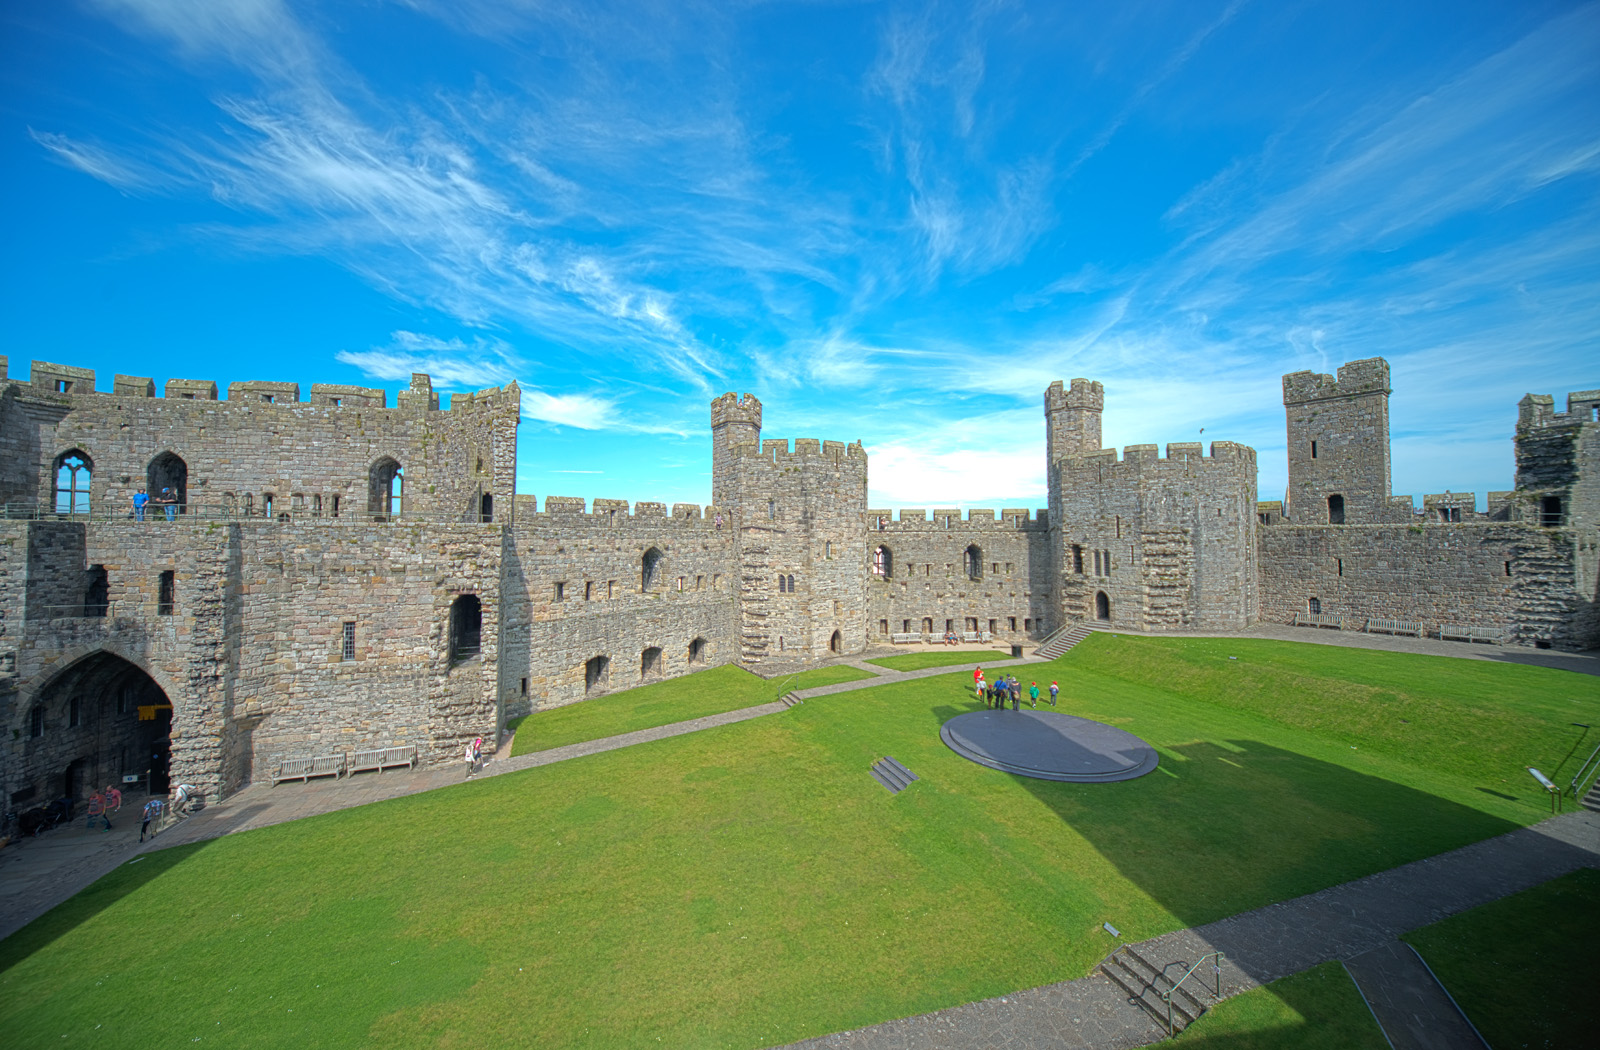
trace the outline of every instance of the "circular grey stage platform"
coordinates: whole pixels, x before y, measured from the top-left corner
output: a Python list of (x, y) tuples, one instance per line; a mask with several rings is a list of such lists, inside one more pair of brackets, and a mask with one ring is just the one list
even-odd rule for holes
[(986, 767), (1033, 778), (1072, 782), (1110, 782), (1137, 778), (1157, 768), (1158, 753), (1141, 739), (1120, 729), (1084, 718), (1048, 711), (981, 710), (964, 714), (945, 722), (940, 731), (941, 739), (959, 755)]

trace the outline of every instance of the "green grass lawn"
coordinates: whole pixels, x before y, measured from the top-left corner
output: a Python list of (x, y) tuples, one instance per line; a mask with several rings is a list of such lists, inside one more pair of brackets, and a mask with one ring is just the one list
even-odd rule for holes
[(1420, 953), (1490, 1045), (1503, 1050), (1561, 1050), (1595, 1043), (1594, 1015), (1581, 1005), (1593, 994), (1594, 972), (1590, 951), (1600, 940), (1600, 869), (1584, 869), (1504, 899), (1487, 904), (1402, 936)]
[(792, 690), (872, 678), (872, 673), (844, 665), (825, 667), (769, 680), (732, 665), (725, 665), (681, 677), (548, 710), (538, 711), (517, 721), (511, 754), (515, 756), (772, 702)]
[[(1572, 745), (1568, 723), (1600, 717), (1596, 679), (1541, 668), (1269, 642), (1095, 637), (1041, 672), (1061, 681), (1063, 710), (1125, 727), (1161, 750), (1162, 767), (1137, 781), (1090, 786), (1027, 780), (967, 763), (939, 743), (939, 724), (977, 706), (961, 673), (825, 696), (771, 716), (152, 854), (115, 872), (0, 945), (0, 1030), (17, 1046), (321, 1046), (762, 1047), (1081, 976), (1112, 946), (1099, 924), (1111, 921), (1130, 942), (1343, 882), (1542, 819), (1546, 800), (1520, 785), (1524, 763), (1554, 769)], [(887, 752), (923, 778), (895, 796), (867, 776), (870, 763)]]
[(909, 653), (865, 661), (895, 671), (909, 671), (935, 667), (964, 665), (973, 666), (1000, 660), (1008, 660), (1012, 658), (1008, 652), (992, 651), (927, 651)]
[(1341, 962), (1330, 961), (1301, 973), (1274, 981), (1218, 1004), (1177, 1037), (1176, 1044), (1203, 1050), (1388, 1050), (1389, 1044)]

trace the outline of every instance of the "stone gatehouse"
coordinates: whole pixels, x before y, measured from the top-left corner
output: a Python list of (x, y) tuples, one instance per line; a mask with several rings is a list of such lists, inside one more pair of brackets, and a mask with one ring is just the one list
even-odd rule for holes
[[(762, 438), (760, 401), (728, 394), (711, 402), (713, 504), (706, 506), (519, 495), (515, 488), (520, 393), (516, 385), (440, 399), (422, 374), (391, 405), (381, 389), (268, 382), (167, 382), (118, 374), (105, 392), (89, 370), (34, 361), (27, 382), (10, 380), (0, 357), (0, 708), (8, 733), (0, 752), (0, 784), (19, 807), (148, 770), (221, 797), (268, 773), (278, 759), (411, 745), (426, 763), (454, 757), (473, 736), (494, 737), (509, 713), (563, 704), (710, 665), (789, 666), (891, 644), (921, 644), (953, 634), (1028, 647), (1083, 619), (1139, 631), (1230, 629), (1318, 614), (1355, 626), (1388, 618), (1433, 635), (1463, 625), (1510, 643), (1578, 648), (1600, 643), (1596, 596), (1600, 493), (1600, 390), (1573, 394), (1561, 414), (1550, 397), (1529, 395), (1517, 405), (1515, 489), (1489, 494), (1483, 512), (1470, 492), (1424, 496), (1422, 511), (1390, 491), (1387, 363), (1378, 358), (1284, 377), (1290, 480), (1286, 502), (1257, 502), (1255, 450), (1226, 441), (1100, 448), (1104, 387), (1086, 380), (1051, 384), (1044, 397), (1049, 508), (880, 510), (867, 507), (868, 454), (859, 443)], [(135, 512), (140, 490), (156, 500)]]

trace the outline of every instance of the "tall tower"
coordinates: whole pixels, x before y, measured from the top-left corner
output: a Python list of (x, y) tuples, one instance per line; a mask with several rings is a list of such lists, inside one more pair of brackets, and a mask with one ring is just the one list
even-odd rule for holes
[(733, 449), (744, 444), (759, 449), (762, 423), (762, 404), (754, 395), (747, 393), (741, 396), (729, 392), (711, 401), (711, 426), (713, 438), (713, 480), (712, 503), (732, 511), (738, 504), (738, 492), (733, 484), (735, 460)]
[(1047, 462), (1052, 464), (1062, 456), (1089, 454), (1101, 450), (1101, 418), (1104, 401), (1103, 384), (1076, 377), (1071, 381), (1070, 390), (1064, 390), (1062, 381), (1054, 381), (1046, 391), (1044, 405), (1047, 422)]
[(1390, 520), (1391, 471), (1388, 410), (1389, 365), (1382, 357), (1345, 363), (1334, 376), (1303, 371), (1285, 375), (1282, 381), (1287, 424), (1289, 519), (1295, 524), (1372, 524)]

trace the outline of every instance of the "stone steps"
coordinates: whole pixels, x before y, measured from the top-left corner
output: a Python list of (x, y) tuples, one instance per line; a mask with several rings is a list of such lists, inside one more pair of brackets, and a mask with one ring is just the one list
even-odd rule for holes
[(1067, 631), (1056, 635), (1035, 651), (1034, 655), (1046, 659), (1054, 659), (1069, 651), (1095, 631), (1095, 627), (1087, 623), (1081, 622)]
[(886, 756), (870, 767), (869, 774), (893, 794), (897, 794), (919, 778), (907, 769), (891, 756)]
[(1125, 993), (1129, 1002), (1139, 1007), (1167, 1034), (1182, 1032), (1209, 1008), (1195, 995), (1190, 992), (1188, 984), (1177, 988), (1167, 971), (1175, 968), (1180, 977), (1189, 967), (1183, 960), (1171, 960), (1163, 966), (1158, 966), (1129, 945), (1120, 945), (1100, 965), (1100, 971)]

